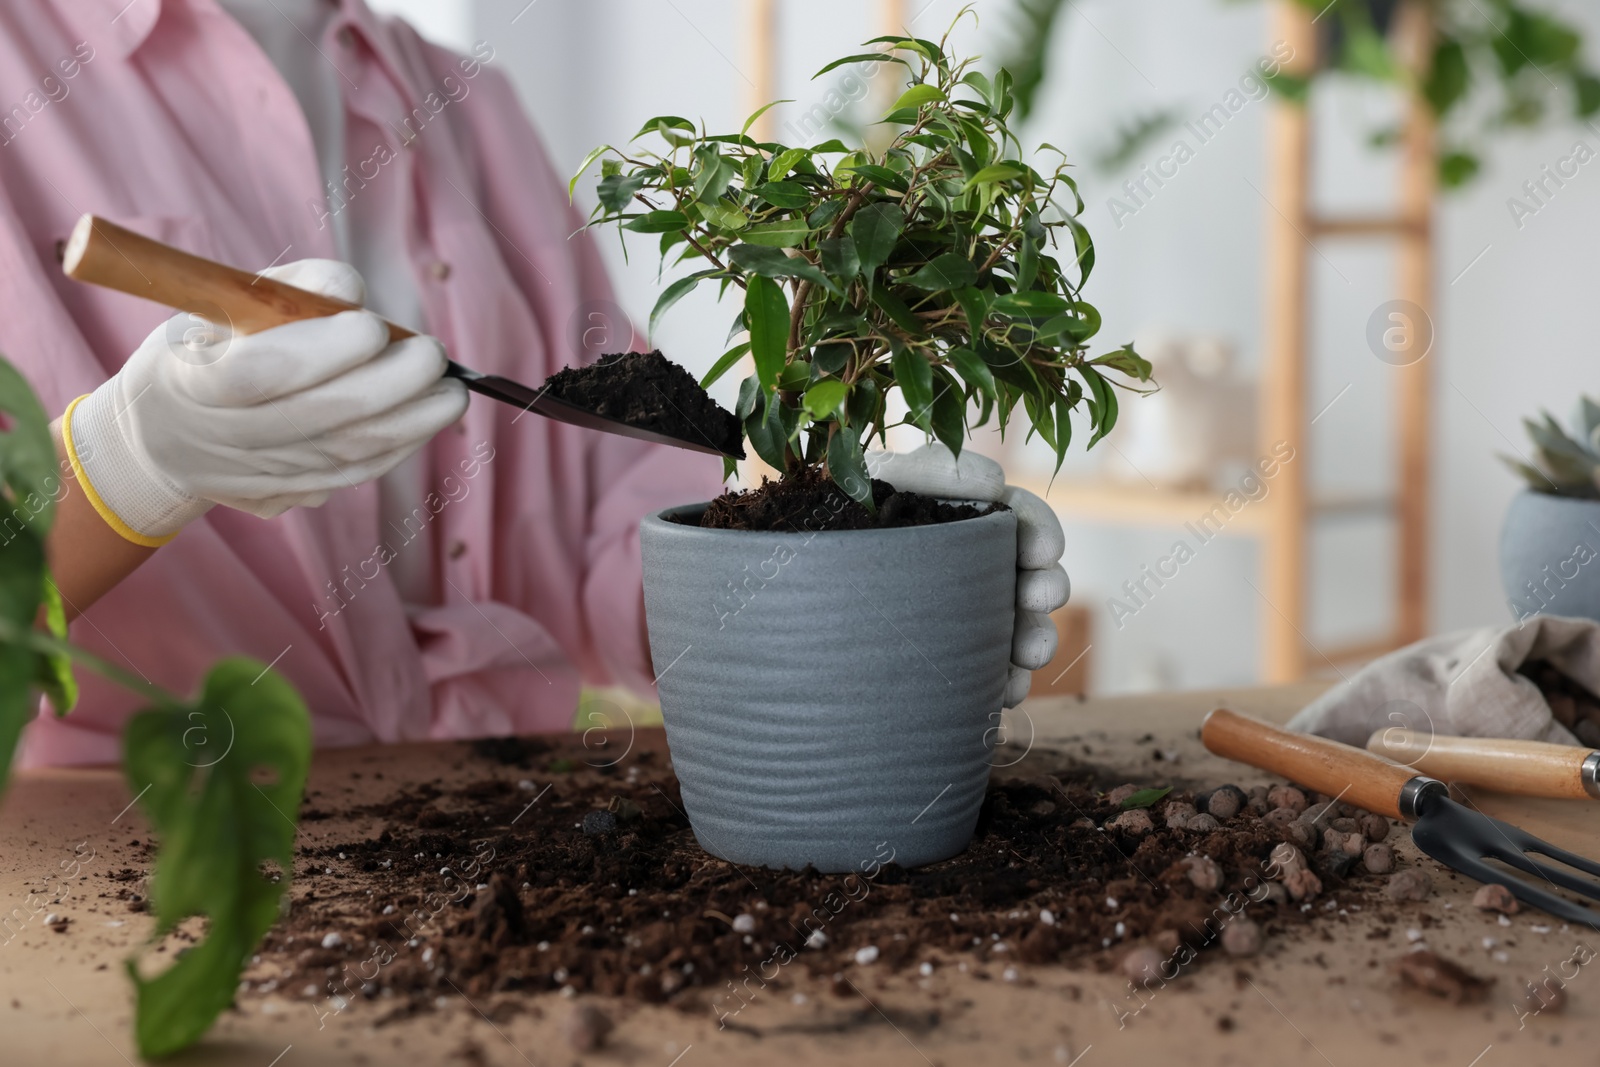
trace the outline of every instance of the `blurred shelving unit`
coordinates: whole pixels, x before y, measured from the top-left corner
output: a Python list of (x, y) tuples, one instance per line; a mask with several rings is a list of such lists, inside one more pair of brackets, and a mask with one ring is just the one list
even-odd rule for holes
[[(1286, 441), (1304, 458), (1311, 448), (1307, 395), (1311, 257), (1317, 254), (1315, 239), (1390, 240), (1397, 246), (1397, 296), (1421, 314), (1392, 355), (1396, 379), (1393, 407), (1398, 446), (1393, 490), (1374, 496), (1318, 496), (1308, 483), (1310, 465), (1302, 458), (1281, 468), (1270, 497), (1233, 517), (1223, 532), (1257, 539), (1261, 546), (1260, 667), (1265, 683), (1293, 682), (1345, 663), (1370, 659), (1423, 637), (1427, 619), (1428, 581), (1425, 553), (1428, 533), (1430, 397), (1427, 351), (1408, 346), (1431, 343), (1433, 202), (1435, 193), (1434, 132), (1427, 104), (1412, 94), (1405, 103), (1396, 212), (1382, 217), (1337, 218), (1320, 215), (1313, 204), (1310, 164), (1316, 133), (1310, 108), (1278, 99), (1269, 118), (1264, 272), (1266, 314), (1259, 402), (1262, 455)], [(1308, 638), (1309, 537), (1316, 523), (1355, 515), (1392, 521), (1396, 530), (1395, 593), (1391, 623), (1386, 631), (1340, 647), (1314, 646)], [(1199, 519), (1218, 503), (1215, 491), (1061, 480), (1029, 486), (1070, 521), (1178, 529)], [(1293, 0), (1274, 0), (1272, 39), (1293, 46), (1288, 73), (1308, 75), (1318, 62), (1316, 15)], [(1430, 52), (1432, 26), (1424, 0), (1404, 0), (1392, 29), (1415, 70)]]

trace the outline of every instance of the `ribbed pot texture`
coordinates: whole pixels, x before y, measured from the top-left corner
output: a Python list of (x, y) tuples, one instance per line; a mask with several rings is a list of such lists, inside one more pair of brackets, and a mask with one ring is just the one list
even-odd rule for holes
[(704, 503), (646, 517), (641, 529), (646, 616), (669, 747), (689, 819), (700, 844), (713, 855), (741, 864), (875, 874), (879, 864), (922, 865), (958, 854), (970, 840), (987, 785), (1007, 675), (1015, 611), (1016, 519), (1009, 510), (949, 523), (882, 530), (778, 533), (706, 529), (667, 520), (701, 513)]
[(1600, 502), (1523, 490), (1511, 500), (1501, 532), (1499, 556), (1503, 584), (1513, 616), (1519, 620), (1538, 614), (1600, 619)]

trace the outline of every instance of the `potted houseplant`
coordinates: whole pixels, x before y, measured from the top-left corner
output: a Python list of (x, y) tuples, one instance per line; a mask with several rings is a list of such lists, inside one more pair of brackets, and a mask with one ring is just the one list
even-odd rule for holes
[(1509, 457), (1502, 457), (1528, 484), (1510, 503), (1501, 534), (1499, 554), (1503, 585), (1511, 608), (1519, 622), (1539, 613), (1600, 619), (1600, 405), (1584, 396), (1574, 419), (1571, 435), (1546, 412), (1542, 422), (1524, 420), (1534, 444), (1532, 463)]
[(1075, 185), (1064, 164), (1044, 174), (1028, 163), (1007, 123), (1015, 102), (1009, 73), (989, 77), (947, 53), (945, 42), (890, 35), (818, 72), (851, 63), (895, 64), (910, 77), (884, 122), (898, 132), (879, 154), (832, 140), (806, 148), (753, 140), (747, 132), (713, 135), (674, 115), (651, 119), (626, 149), (596, 148), (578, 172), (602, 160), (594, 223), (657, 236), (664, 262), (696, 267), (664, 288), (650, 322), (701, 283), (743, 293), (734, 333), (744, 336), (705, 375), (706, 387), (749, 357), (736, 409), (750, 448), (782, 475), (753, 491), (660, 512), (642, 524), (647, 619), (670, 749), (691, 823), (706, 850), (735, 862), (839, 871), (934, 862), (966, 847), (982, 803), (1007, 671), (1014, 614), (1015, 516), (1004, 509), (953, 508), (875, 483), (868, 446), (892, 425), (913, 424), (958, 455), (971, 426), (1021, 419), (1062, 458), (1085, 411), (1092, 445), (1115, 424), (1119, 389), (1150, 380), (1150, 366), (1128, 346), (1091, 358), (1087, 349), (1101, 316), (1079, 293), (1095, 262)]

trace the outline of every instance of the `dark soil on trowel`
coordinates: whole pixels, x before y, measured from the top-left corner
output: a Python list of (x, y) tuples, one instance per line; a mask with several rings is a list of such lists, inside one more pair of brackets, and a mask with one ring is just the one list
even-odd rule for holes
[[(462, 993), (487, 1010), (521, 1010), (527, 993), (588, 992), (700, 1011), (739, 1006), (730, 989), (827, 989), (846, 997), (865, 966), (883, 972), (956, 967), (977, 979), (1012, 980), (1029, 967), (1057, 964), (1106, 970), (1117, 966), (1135, 945), (1155, 945), (1167, 956), (1180, 942), (1200, 950), (1193, 966), (1224, 958), (1215, 924), (1224, 895), (1259, 886), (1269, 852), (1294, 829), (1264, 817), (1261, 797), (1200, 832), (1170, 826), (1162, 810), (1195, 798), (1176, 791), (1150, 810), (1155, 827), (1143, 835), (1104, 825), (1119, 814), (1091, 769), (1057, 752), (1034, 750), (1024, 767), (996, 772), (971, 847), (948, 861), (909, 871), (893, 865), (851, 876), (733, 866), (704, 852), (691, 831), (665, 751), (634, 750), (619, 767), (589, 766), (578, 741), (477, 742), (446, 779), (404, 786), (381, 803), (333, 811), (328, 796), (308, 796), (307, 822), (337, 819), (373, 828), (336, 844), (300, 850), (288, 916), (268, 935), (240, 996), (273, 993), (323, 1002), (374, 998), (381, 1022), (429, 1010)], [(1340, 921), (1342, 910), (1383, 909), (1380, 878), (1308, 847), (1306, 856), (1321, 875), (1322, 891), (1302, 903), (1279, 898), (1249, 904), (1246, 914), (1270, 941)], [(1186, 860), (1200, 854), (1220, 865), (1221, 885), (1200, 889)]]
[(544, 387), (551, 396), (601, 416), (686, 441), (702, 443), (732, 456), (743, 458), (742, 429), (738, 418), (715, 403), (687, 370), (655, 351), (648, 353), (622, 353), (602, 355), (593, 365), (564, 369), (549, 377)]
[(821, 469), (805, 468), (791, 472), (779, 481), (765, 480), (758, 489), (726, 492), (712, 501), (698, 521), (702, 528), (795, 532), (878, 529), (944, 523), (975, 517), (1004, 509), (1004, 505), (953, 504), (915, 493), (899, 492), (883, 480), (872, 480), (875, 512), (847, 496)]

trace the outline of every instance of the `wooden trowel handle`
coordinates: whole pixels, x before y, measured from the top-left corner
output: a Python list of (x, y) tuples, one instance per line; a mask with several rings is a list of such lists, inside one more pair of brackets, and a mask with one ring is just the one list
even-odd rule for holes
[[(358, 306), (196, 256), (92, 215), (80, 218), (63, 251), (63, 270), (67, 276), (195, 314), (240, 334), (251, 334), (291, 322), (337, 314)], [(388, 324), (392, 341), (411, 336), (413, 332), (392, 323)]]
[(1208, 751), (1282, 776), (1365, 810), (1395, 818), (1401, 818), (1399, 799), (1403, 788), (1418, 772), (1345, 744), (1312, 735), (1294, 733), (1222, 708), (1210, 712), (1202, 725), (1201, 738)]
[(1469, 784), (1518, 795), (1576, 799), (1592, 798), (1595, 752), (1585, 747), (1519, 740), (1466, 737), (1439, 737), (1399, 727), (1374, 731), (1367, 745), (1368, 750), (1441, 780)]

